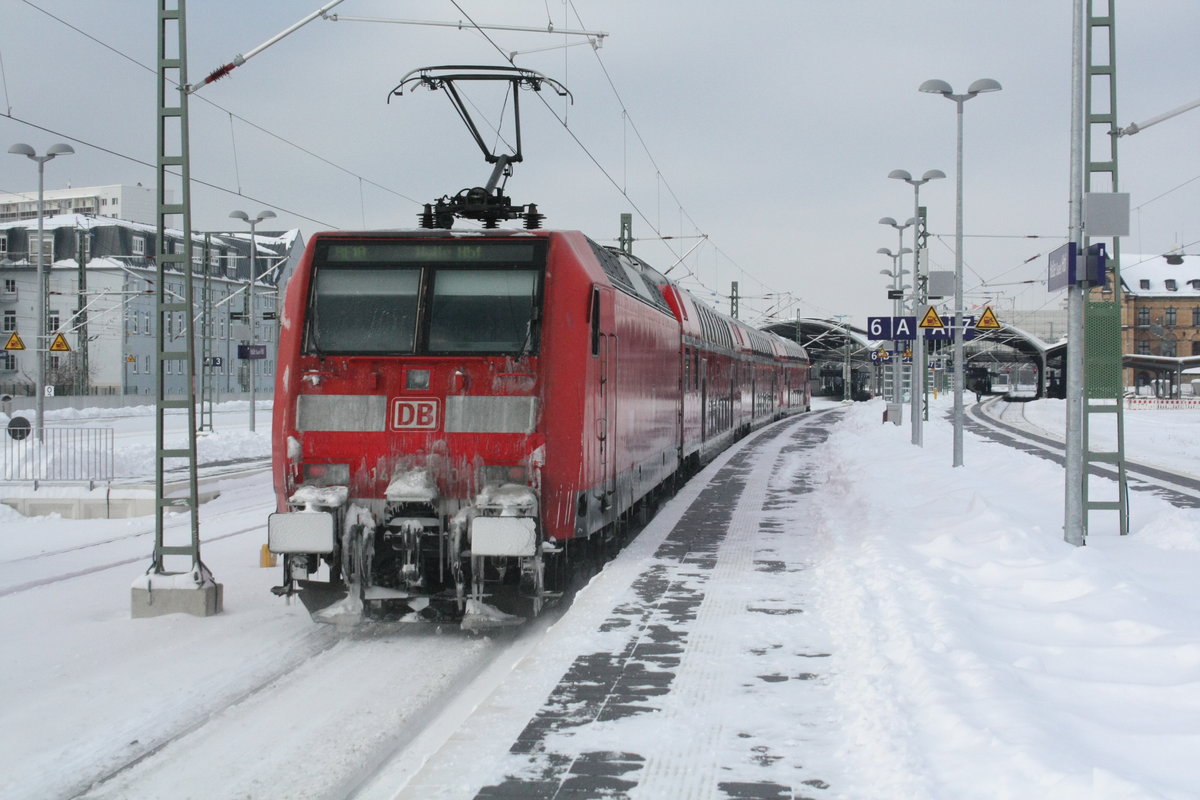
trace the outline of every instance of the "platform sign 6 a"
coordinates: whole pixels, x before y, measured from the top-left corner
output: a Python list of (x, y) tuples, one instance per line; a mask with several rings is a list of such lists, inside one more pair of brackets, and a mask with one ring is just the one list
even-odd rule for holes
[(888, 340), (903, 341), (908, 341), (916, 338), (917, 324), (916, 318), (911, 316), (894, 316), (890, 317), (868, 317), (867, 332), (870, 339), (876, 341)]

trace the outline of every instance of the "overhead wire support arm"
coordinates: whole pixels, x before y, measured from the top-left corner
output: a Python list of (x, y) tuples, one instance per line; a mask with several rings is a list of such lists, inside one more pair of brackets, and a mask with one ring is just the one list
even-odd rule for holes
[(1118, 137), (1135, 134), (1153, 125), (1179, 115), (1199, 106), (1200, 106), (1200, 98), (1182, 106), (1151, 118), (1141, 123), (1133, 123), (1116, 131), (1115, 134)]
[(278, 34), (244, 54), (238, 54), (228, 63), (214, 70), (202, 81), (196, 84), (189, 84), (184, 88), (188, 94), (192, 94), (207, 85), (226, 76), (234, 69), (240, 66), (256, 55), (289, 35), (318, 17), (325, 17), (327, 11), (344, 0), (331, 0), (331, 1)]
[(462, 22), (448, 22), (349, 16), (321, 13), (322, 17), (329, 21), (336, 22), (341, 21), (383, 23), (456, 28), (462, 30), (498, 30), (520, 32), (543, 33), (582, 36), (595, 40), (593, 46), (598, 48), (609, 34), (606, 32), (555, 28), (552, 23), (542, 27), (505, 25)]

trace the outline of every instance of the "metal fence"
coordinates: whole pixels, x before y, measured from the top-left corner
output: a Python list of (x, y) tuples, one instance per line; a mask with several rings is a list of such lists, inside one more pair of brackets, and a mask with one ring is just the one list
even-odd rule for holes
[(0, 480), (19, 482), (33, 482), (35, 486), (41, 481), (85, 482), (92, 483), (112, 480), (114, 470), (114, 434), (112, 428), (79, 428), (45, 427), (40, 441), (35, 430), (31, 430), (22, 438), (15, 438), (10, 431), (0, 435)]

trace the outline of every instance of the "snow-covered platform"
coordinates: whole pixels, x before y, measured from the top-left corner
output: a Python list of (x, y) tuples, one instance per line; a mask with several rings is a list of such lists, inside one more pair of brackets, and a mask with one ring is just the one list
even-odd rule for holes
[[(503, 715), (528, 721), (500, 741), (485, 742), (461, 728), (405, 787), (402, 797), (554, 798), (611, 796), (765, 798), (825, 797), (838, 772), (815, 732), (827, 717), (828, 688), (821, 676), (830, 654), (826, 635), (805, 618), (806, 571), (816, 542), (802, 520), (811, 497), (812, 449), (826, 440), (831, 414), (779, 423), (756, 434), (753, 441), (712, 465), (669, 503), (637, 540), (576, 598), (571, 614), (551, 630), (532, 655), (515, 666), (507, 685), (473, 716)], [(464, 759), (493, 758), (492, 778), (481, 785), (464, 785), (454, 766)], [(557, 670), (547, 668), (556, 651), (577, 654)], [(549, 687), (536, 677), (549, 674), (561, 676)]]

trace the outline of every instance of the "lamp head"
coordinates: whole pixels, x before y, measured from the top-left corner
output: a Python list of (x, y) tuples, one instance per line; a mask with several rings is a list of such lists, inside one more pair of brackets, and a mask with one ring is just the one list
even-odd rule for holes
[(926, 182), (935, 179), (945, 178), (946, 174), (942, 171), (938, 169), (932, 169), (925, 172), (922, 177), (922, 182)]
[(889, 248), (880, 248), (875, 251), (879, 254), (885, 255), (889, 257), (894, 257), (894, 255)]
[(934, 93), (946, 95), (953, 94), (953, 88), (946, 82), (939, 79), (930, 79), (922, 83), (919, 87), (919, 91), (929, 93)]
[(887, 177), (891, 179), (898, 179), (906, 181), (912, 180), (911, 174), (905, 170), (899, 169), (890, 172)]
[(267, 209), (265, 210), (261, 210), (256, 216), (255, 221), (261, 221), (265, 219), (274, 218), (277, 216), (273, 211)]
[(998, 91), (1003, 87), (995, 80), (988, 78), (975, 80), (968, 88), (968, 93), (972, 95), (989, 92)]
[(46, 152), (47, 156), (52, 157), (62, 155), (74, 154), (74, 150), (71, 146), (64, 143), (57, 143), (50, 146)]
[(11, 145), (7, 152), (13, 154), (18, 154), (33, 158), (36, 154), (35, 150), (30, 145), (23, 143), (18, 143)]
[(895, 219), (891, 217), (884, 217), (879, 219), (879, 224), (883, 224), (888, 225), (895, 227), (897, 223)]
[(246, 212), (239, 210), (235, 210), (229, 213), (230, 218), (238, 219), (244, 221), (248, 223), (250, 219)]

